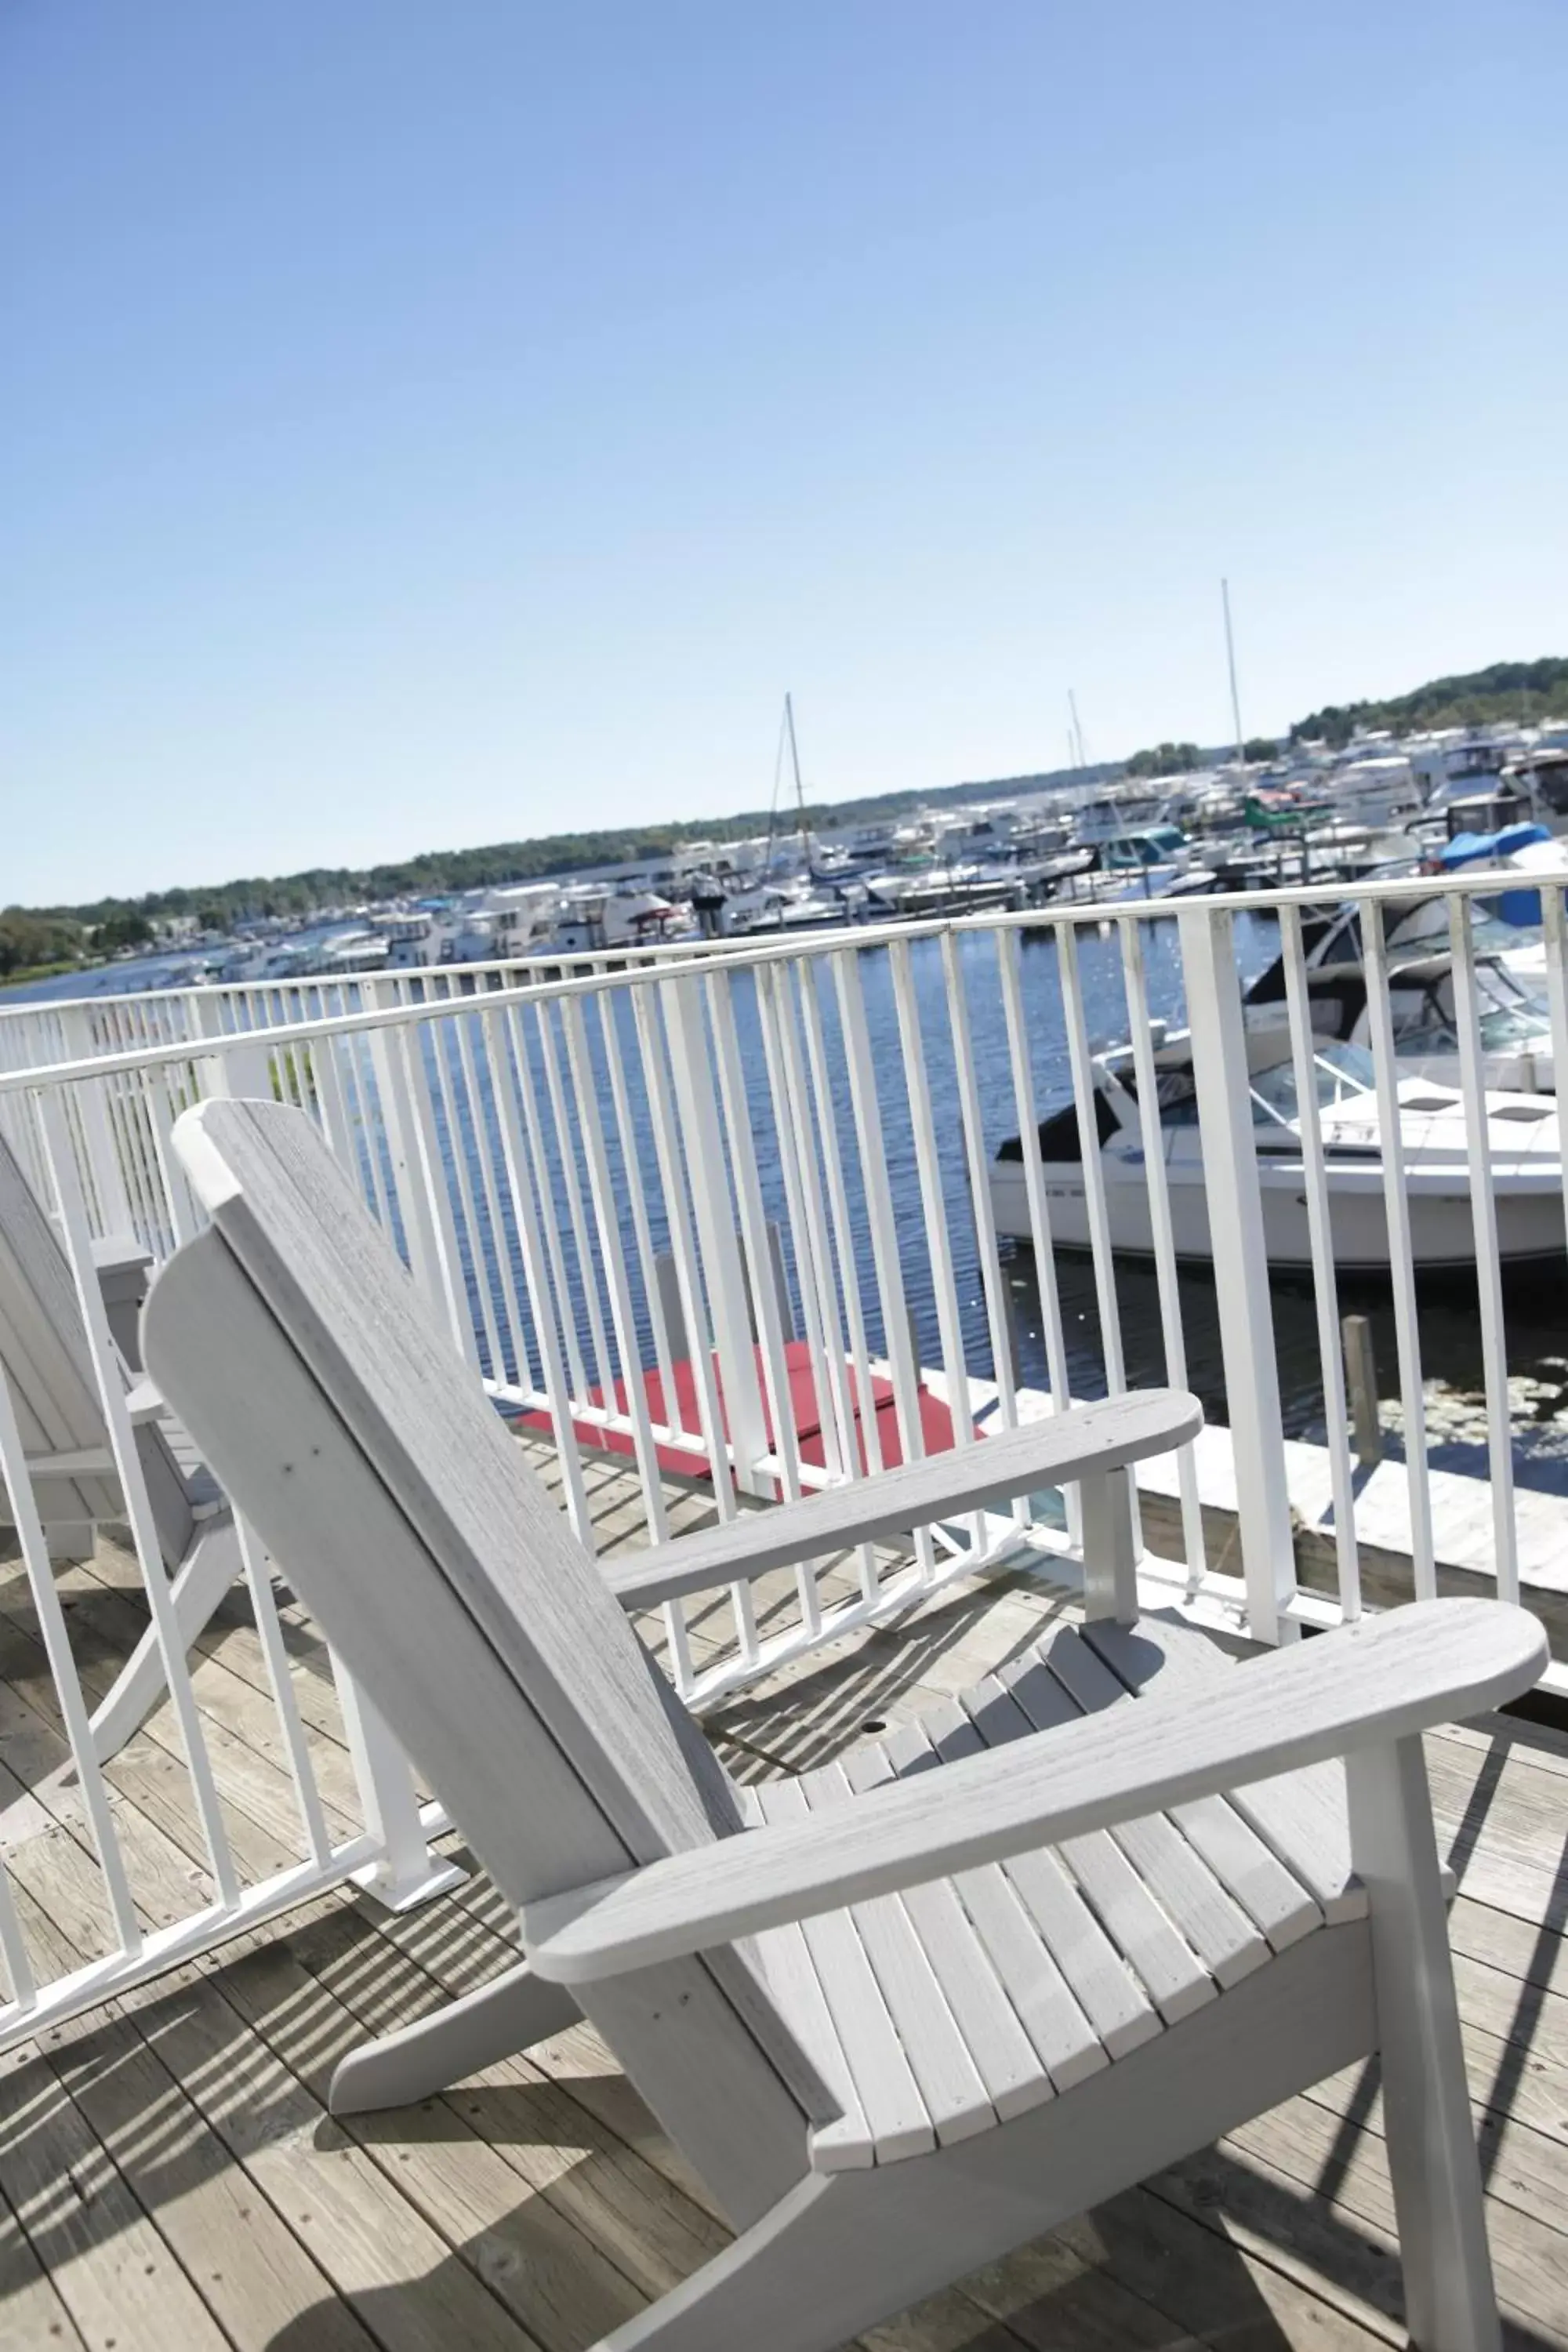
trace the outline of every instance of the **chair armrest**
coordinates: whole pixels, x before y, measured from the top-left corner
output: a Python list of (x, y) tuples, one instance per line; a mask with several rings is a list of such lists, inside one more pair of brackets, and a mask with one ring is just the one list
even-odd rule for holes
[(1195, 1398), (1173, 1390), (1148, 1390), (1068, 1409), (1039, 1422), (815, 1494), (795, 1503), (759, 1510), (655, 1548), (623, 1565), (606, 1563), (604, 1572), (613, 1592), (630, 1610), (757, 1577), (770, 1570), (902, 1531), (995, 1500), (1007, 1500), (1043, 1486), (1069, 1484), (1168, 1453), (1189, 1442), (1203, 1425), (1202, 1409)]
[(1523, 1610), (1471, 1600), (1419, 1602), (1244, 1665), (1198, 1704), (1150, 1697), (866, 1793), (849, 1805), (794, 1823), (760, 1828), (523, 1907), (521, 1923), (530, 1963), (540, 1977), (573, 1984), (634, 1970), (816, 1915), (1366, 1747), (1384, 1746), (1518, 1696), (1537, 1679), (1548, 1658), (1544, 1632)]

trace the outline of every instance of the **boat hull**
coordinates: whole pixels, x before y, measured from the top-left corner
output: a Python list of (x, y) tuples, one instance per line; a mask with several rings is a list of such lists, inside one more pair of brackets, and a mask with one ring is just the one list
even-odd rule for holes
[[(1417, 1175), (1407, 1179), (1413, 1262), (1428, 1270), (1474, 1266), (1476, 1253), (1470, 1194), (1454, 1181)], [(1387, 1272), (1390, 1262), (1387, 1220), (1380, 1170), (1354, 1171), (1351, 1181), (1330, 1178), (1330, 1219), (1335, 1265), (1342, 1271)], [(1515, 1190), (1502, 1178), (1495, 1190), (1499, 1255), (1505, 1264), (1560, 1257), (1566, 1243), (1562, 1184), (1531, 1177)], [(1304, 1178), (1299, 1165), (1292, 1171), (1259, 1170), (1266, 1253), (1270, 1265), (1308, 1269), (1312, 1263)], [(1154, 1255), (1147, 1183), (1142, 1169), (1103, 1160), (1108, 1227), (1113, 1250), (1130, 1256)], [(1043, 1170), (1052, 1242), (1056, 1246), (1087, 1250), (1091, 1244), (1082, 1169), (1047, 1162)], [(1168, 1190), (1174, 1253), (1179, 1260), (1211, 1264), (1214, 1255), (1205, 1186), (1171, 1172)], [(1033, 1239), (1022, 1163), (994, 1163), (989, 1176), (992, 1205), (998, 1235), (1026, 1241)]]

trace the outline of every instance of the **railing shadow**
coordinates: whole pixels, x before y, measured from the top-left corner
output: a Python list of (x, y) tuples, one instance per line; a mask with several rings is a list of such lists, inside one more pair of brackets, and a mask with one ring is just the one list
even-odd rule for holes
[[(181, 2263), (192, 2267), (191, 2218), (221, 2184), (247, 2214), (248, 2257), (279, 2263), (310, 2292), (267, 2339), (271, 2352), (311, 2352), (360, 2341), (334, 2291), (347, 2285), (358, 2324), (384, 2344), (417, 2340), (438, 2323), (443, 2341), (587, 2346), (708, 2257), (722, 2236), (661, 2140), (657, 2125), (585, 2030), (436, 2101), (342, 2125), (324, 2114), (325, 2083), (346, 2049), (481, 1980), (506, 1959), (507, 1906), (483, 1881), (460, 1896), (390, 1924), (340, 1902), (232, 1955), (189, 1969), (83, 2029), (66, 2028), (0, 2077), (0, 2175), (42, 2263), (63, 2272), (82, 2256), (82, 2191), (97, 2181), (93, 2234), (100, 2248), (148, 2214)], [(1167, 2351), (1198, 2343), (1266, 2352), (1300, 2344), (1309, 2305), (1400, 2321), (1400, 2273), (1386, 2240), (1337, 2201), (1365, 2115), (1359, 2107), (1341, 2128), (1345, 2155), (1300, 2185), (1213, 2148), (980, 2275), (923, 2313), (874, 2332), (878, 2352), (1000, 2352), (1081, 2342)], [(343, 2226), (353, 2226), (356, 2180), (384, 2221), (371, 2260), (353, 2272), (320, 2216), (335, 2195)], [(1461, 1860), (1475, 1850), (1495, 1796), (1499, 1767), (1479, 1780), (1456, 1844)], [(1544, 1994), (1521, 1987), (1519, 2067), (1526, 2064)], [(1562, 2338), (1515, 2323), (1506, 2331), (1510, 2352), (1544, 2352)], [(402, 2200), (408, 2216), (403, 2243), (384, 2220)], [(76, 2117), (75, 2140), (61, 2140), (60, 2106)], [(1518, 2071), (1492, 2086), (1494, 2103), (1510, 2097)]]

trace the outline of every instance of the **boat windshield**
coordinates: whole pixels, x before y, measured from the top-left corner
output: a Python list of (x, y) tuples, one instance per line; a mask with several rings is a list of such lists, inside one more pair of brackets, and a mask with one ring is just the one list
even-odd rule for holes
[(1471, 914), (1471, 937), (1477, 954), (1503, 954), (1539, 948), (1542, 938), (1541, 929), (1518, 926), (1485, 912), (1479, 905), (1473, 905)]
[(1546, 1007), (1528, 999), (1519, 1006), (1500, 1007), (1481, 1012), (1479, 1018), (1480, 1040), (1485, 1050), (1497, 1051), (1516, 1045), (1541, 1046), (1549, 1033), (1550, 1016)]
[[(1325, 1109), (1351, 1102), (1373, 1091), (1374, 1080), (1371, 1056), (1363, 1048), (1327, 1040), (1318, 1045), (1313, 1062), (1318, 1106)], [(1255, 1124), (1295, 1123), (1300, 1117), (1300, 1101), (1293, 1066), (1287, 1061), (1254, 1074), (1251, 1082)]]
[(1500, 963), (1481, 962), (1477, 968), (1480, 1037), (1484, 1048), (1494, 1051), (1520, 1045), (1538, 1046), (1542, 1044), (1551, 1025), (1550, 1007), (1543, 997), (1525, 987)]

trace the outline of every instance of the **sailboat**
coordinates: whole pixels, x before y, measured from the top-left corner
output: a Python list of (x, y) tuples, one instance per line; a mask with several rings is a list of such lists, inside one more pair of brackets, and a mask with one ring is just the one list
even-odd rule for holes
[[(785, 692), (762, 885), (730, 901), (725, 929), (731, 933), (788, 930), (846, 925), (868, 901), (864, 885), (816, 868), (806, 814), (792, 694)], [(799, 850), (797, 872), (788, 879), (773, 877), (780, 782), (786, 751), (794, 786)]]

